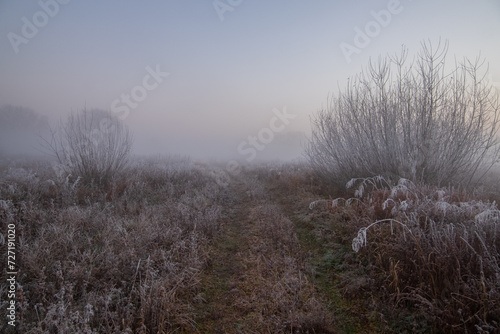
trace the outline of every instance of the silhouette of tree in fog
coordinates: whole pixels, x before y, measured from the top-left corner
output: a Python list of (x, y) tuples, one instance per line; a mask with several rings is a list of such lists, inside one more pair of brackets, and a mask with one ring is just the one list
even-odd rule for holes
[(8, 155), (34, 153), (37, 147), (38, 136), (49, 129), (47, 117), (39, 114), (31, 109), (22, 106), (4, 105), (0, 107), (0, 154)]

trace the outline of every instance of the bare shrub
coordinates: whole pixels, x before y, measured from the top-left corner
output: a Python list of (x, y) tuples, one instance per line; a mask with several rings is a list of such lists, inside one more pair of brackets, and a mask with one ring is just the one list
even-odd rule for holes
[(451, 67), (446, 66), (448, 43), (440, 44), (435, 48), (425, 42), (415, 60), (408, 62), (408, 52), (404, 48), (400, 56), (389, 56), (369, 64), (368, 69), (349, 81), (346, 90), (329, 99), (327, 108), (317, 113), (313, 119), (312, 138), (306, 150), (307, 157), (318, 173), (337, 185), (344, 184), (351, 178), (361, 175), (381, 175), (394, 178), (403, 177), (415, 182), (442, 185), (454, 183), (466, 186), (478, 181), (498, 159), (499, 145), (497, 133), (500, 119), (498, 94), (486, 80), (487, 72), (484, 67), (484, 61), (479, 58), (473, 60), (465, 59)]
[(92, 181), (99, 183), (106, 183), (115, 175), (123, 170), (127, 164), (132, 144), (132, 136), (124, 123), (109, 112), (96, 109), (92, 110), (83, 110), (77, 113), (70, 114), (65, 122), (60, 122), (58, 128), (52, 131), (51, 139), (44, 139), (45, 147), (57, 160), (63, 169), (75, 176), (81, 176), (86, 184)]

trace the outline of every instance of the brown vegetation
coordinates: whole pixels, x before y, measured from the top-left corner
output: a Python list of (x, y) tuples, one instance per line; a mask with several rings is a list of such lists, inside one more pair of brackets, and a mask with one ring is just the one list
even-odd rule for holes
[[(439, 188), (416, 185), (404, 178), (393, 186), (381, 177), (352, 180), (348, 185), (355, 188), (353, 192), (345, 192), (343, 196), (322, 200), (309, 200), (308, 206), (303, 200), (300, 205), (309, 208), (310, 213), (302, 212), (302, 220), (311, 222), (311, 230), (324, 247), (330, 247), (330, 253), (325, 248), (323, 260), (329, 260), (334, 272), (330, 284), (342, 290), (344, 298), (355, 300), (358, 306), (365, 305), (362, 311), (368, 320), (378, 323), (385, 331), (440, 332), (494, 332), (498, 329), (500, 316), (500, 287), (498, 278), (500, 274), (500, 231), (498, 227), (500, 212), (495, 203), (487, 199), (492, 193), (471, 195), (448, 188)], [(281, 173), (281, 191), (303, 173), (291, 173), (285, 178)], [(302, 198), (311, 198), (303, 193)]]
[(333, 333), (334, 312), (328, 310), (322, 297), (309, 279), (306, 267), (306, 261), (292, 223), (276, 204), (271, 204), (269, 196), (263, 186), (252, 173), (236, 183), (233, 193), (236, 197), (233, 214), (222, 229), (226, 231), (211, 250), (211, 264), (204, 280), (206, 304), (206, 309), (200, 322), (200, 332), (214, 333)]
[[(228, 177), (218, 168), (194, 163), (185, 159), (137, 160), (130, 169), (116, 176), (106, 187), (83, 183), (78, 179), (45, 163), (28, 164), (16, 162), (0, 166), (0, 219), (3, 239), (7, 224), (16, 224), (18, 333), (222, 333), (447, 332), (494, 332), (498, 326), (500, 258), (499, 213), (495, 203), (488, 200), (498, 195), (492, 187), (481, 195), (417, 185), (405, 180), (393, 185), (381, 178), (355, 179), (350, 190), (332, 188), (304, 164), (263, 166), (244, 170), (240, 175)], [(6, 308), (6, 277), (3, 271), (0, 286), (2, 309)], [(2, 242), (2, 261), (6, 262), (6, 243)], [(0, 330), (7, 333), (8, 326), (3, 321)]]
[[(192, 305), (198, 298), (200, 272), (207, 262), (207, 244), (219, 228), (221, 209), (226, 197), (224, 190), (204, 171), (186, 162), (149, 161), (140, 163), (112, 183), (108, 189), (80, 185), (79, 180), (63, 174), (59, 175), (46, 166), (26, 167), (11, 166), (5, 171), (0, 184), (0, 219), (3, 234), (8, 223), (16, 224), (18, 278), (18, 332), (39, 333), (148, 333), (167, 332), (175, 328), (194, 329)], [(6, 279), (4, 271), (1, 278), (3, 295)], [(2, 331), (7, 330), (6, 323), (1, 322)], [(6, 252), (2, 244), (2, 261)], [(7, 306), (3, 297), (2, 310)]]

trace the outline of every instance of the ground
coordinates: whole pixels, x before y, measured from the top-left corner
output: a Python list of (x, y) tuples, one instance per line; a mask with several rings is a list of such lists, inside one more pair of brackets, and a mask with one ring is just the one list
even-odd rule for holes
[(213, 240), (210, 249), (209, 264), (202, 277), (202, 292), (203, 300), (198, 306), (196, 323), (200, 332), (213, 333), (311, 333), (366, 332), (355, 327), (361, 322), (346, 314), (345, 309), (336, 309), (333, 300), (337, 291), (327, 291), (315, 285), (314, 281), (321, 283), (312, 252), (314, 247), (308, 244), (307, 235), (310, 231), (302, 230), (300, 238), (297, 234), (297, 217), (287, 215), (286, 201), (270, 189), (270, 184), (260, 180), (257, 174), (247, 173), (231, 177), (229, 186), (234, 205), (227, 208), (227, 212), (219, 236)]

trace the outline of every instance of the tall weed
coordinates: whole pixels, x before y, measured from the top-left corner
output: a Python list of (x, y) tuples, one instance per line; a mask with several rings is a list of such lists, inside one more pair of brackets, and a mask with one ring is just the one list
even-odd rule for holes
[[(474, 199), (470, 195), (447, 188), (439, 188), (417, 185), (405, 179), (400, 179), (395, 185), (380, 177), (351, 180), (347, 186), (354, 189), (354, 198), (337, 198), (331, 201), (331, 209), (347, 215), (353, 221), (362, 226), (352, 241), (352, 247), (360, 259), (365, 259), (376, 266), (378, 284), (387, 292), (395, 307), (399, 305), (416, 308), (434, 329), (450, 332), (477, 331), (491, 331), (500, 326), (500, 246), (500, 213), (495, 202)], [(311, 203), (310, 209), (314, 209), (318, 201)]]
[[(0, 177), (0, 221), (2, 234), (6, 229), (6, 224), (16, 224), (16, 249), (18, 258), (17, 297), (19, 307), (17, 331), (30, 333), (103, 333), (154, 333), (193, 328), (194, 321), (191, 309), (199, 300), (199, 276), (207, 261), (207, 244), (219, 229), (222, 203), (226, 200), (224, 190), (211, 176), (209, 172), (185, 160), (138, 160), (128, 171), (105, 187), (82, 183), (76, 178), (47, 164), (7, 170)], [(0, 291), (6, 293), (6, 279), (4, 271), (1, 276)], [(7, 332), (6, 322), (1, 322), (0, 331)]]

